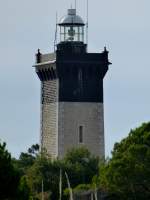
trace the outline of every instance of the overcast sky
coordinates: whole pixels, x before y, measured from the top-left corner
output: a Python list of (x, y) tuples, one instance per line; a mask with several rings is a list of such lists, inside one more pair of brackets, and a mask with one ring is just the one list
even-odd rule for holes
[[(130, 130), (138, 126), (143, 122), (149, 121), (150, 113), (150, 55), (150, 0), (89, 0), (89, 52), (101, 52), (106, 44), (109, 53), (109, 59), (112, 63), (104, 80), (105, 133), (106, 149), (106, 155), (110, 155), (114, 143), (127, 136)], [(7, 142), (7, 146), (12, 155), (16, 157), (23, 151), (25, 151), (33, 144), (39, 142), (40, 130), (40, 82), (37, 77), (32, 66), (35, 61), (35, 53), (39, 47), (43, 53), (48, 53), (53, 51), (53, 46), (55, 27), (56, 10), (59, 18), (66, 14), (68, 8), (75, 3), (73, 0), (1, 0), (0, 9), (0, 135), (1, 141)], [(85, 20), (86, 16), (86, 0), (77, 0), (77, 11)]]

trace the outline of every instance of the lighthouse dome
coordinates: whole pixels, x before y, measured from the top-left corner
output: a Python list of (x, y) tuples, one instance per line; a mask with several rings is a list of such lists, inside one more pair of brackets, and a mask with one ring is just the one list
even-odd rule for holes
[(68, 9), (68, 14), (61, 18), (59, 25), (61, 26), (70, 25), (77, 25), (84, 26), (85, 25), (83, 19), (78, 15), (76, 15), (76, 9)]

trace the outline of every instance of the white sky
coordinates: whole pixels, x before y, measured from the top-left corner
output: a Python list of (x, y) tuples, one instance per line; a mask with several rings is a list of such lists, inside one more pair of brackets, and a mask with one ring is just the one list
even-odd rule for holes
[[(89, 51), (97, 52), (101, 52), (106, 44), (109, 51), (109, 58), (112, 64), (104, 80), (105, 114), (105, 125), (106, 155), (110, 155), (114, 143), (127, 136), (130, 129), (140, 125), (142, 122), (149, 121), (150, 111), (150, 91), (149, 93), (150, 81), (149, 77), (150, 71), (149, 57), (150, 51), (150, 0), (89, 0)], [(33, 144), (39, 142), (40, 128), (40, 83), (32, 67), (35, 61), (35, 53), (39, 47), (43, 53), (47, 53), (53, 50), (56, 10), (60, 19), (75, 1), (71, 0), (23, 0), (0, 0), (0, 60), (0, 132), (0, 137), (2, 141), (6, 141), (9, 150), (13, 156), (18, 156), (22, 151), (26, 151), (28, 147)], [(85, 20), (86, 16), (86, 0), (78, 1), (77, 5), (78, 12)]]

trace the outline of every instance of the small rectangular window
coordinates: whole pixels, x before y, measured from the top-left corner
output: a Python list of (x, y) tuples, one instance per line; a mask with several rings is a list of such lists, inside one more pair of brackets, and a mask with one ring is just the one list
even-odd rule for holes
[(83, 126), (79, 126), (79, 143), (83, 143)]

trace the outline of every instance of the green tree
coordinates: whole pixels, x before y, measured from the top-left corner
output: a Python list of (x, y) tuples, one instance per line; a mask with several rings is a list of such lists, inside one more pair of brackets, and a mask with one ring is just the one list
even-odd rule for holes
[(24, 153), (24, 152), (21, 153), (19, 159), (17, 160), (18, 159), (13, 159), (13, 163), (15, 167), (19, 170), (21, 175), (23, 176), (25, 175), (27, 170), (33, 165), (39, 153), (39, 146), (40, 145), (37, 144), (33, 145), (29, 148), (27, 152)]
[(28, 150), (28, 153), (34, 157), (36, 157), (39, 153), (40, 148), (39, 144), (34, 144), (36, 145), (32, 145)]
[(150, 122), (144, 124), (135, 130), (131, 130), (128, 137), (124, 139), (119, 143), (115, 143), (114, 149), (112, 153), (112, 157), (106, 164), (106, 165), (101, 167), (100, 176), (101, 183), (101, 187), (106, 188), (111, 195), (110, 199), (116, 198), (114, 199), (129, 200), (131, 199), (136, 200), (140, 200), (144, 199), (146, 200), (150, 199)]
[(10, 153), (6, 150), (6, 143), (0, 143), (0, 198), (1, 200), (10, 199), (16, 199), (17, 194), (18, 190), (19, 180), (20, 179), (18, 171), (14, 168), (13, 163), (12, 165), (11, 157)]
[(18, 190), (17, 200), (29, 200), (31, 192), (30, 189), (29, 185), (28, 185), (26, 176), (22, 176), (19, 183)]
[[(86, 184), (91, 183), (93, 176), (98, 173), (99, 167), (99, 159), (91, 155), (89, 151), (87, 149), (83, 148), (78, 148), (80, 149), (73, 149), (67, 153), (64, 159), (60, 160), (59, 159), (53, 160), (46, 154), (42, 152), (40, 155), (38, 155), (33, 165), (29, 168), (27, 172), (28, 182), (33, 193), (34, 197), (41, 197), (42, 184), (42, 180), (44, 184), (44, 192), (51, 195), (50, 196), (51, 200), (54, 200), (59, 199), (59, 187), (60, 171), (61, 168), (62, 172), (62, 190), (66, 190), (64, 189), (67, 188), (67, 183), (66, 179), (65, 172), (67, 172), (70, 182), (72, 188), (73, 188), (80, 184)], [(63, 199), (67, 198), (63, 194)]]
[(64, 161), (66, 166), (66, 170), (70, 179), (70, 180), (72, 187), (75, 187), (80, 184), (90, 184), (94, 175), (97, 175), (99, 170), (99, 158), (92, 155), (91, 154), (88, 149), (84, 147), (79, 147), (81, 148), (74, 148), (69, 151), (68, 152), (64, 158)]
[(61, 165), (61, 162), (58, 160), (51, 160), (51, 158), (44, 153), (41, 153), (36, 159), (34, 163), (30, 168), (27, 173), (28, 179), (29, 184), (32, 191), (33, 196), (39, 198), (41, 197), (42, 185), (42, 181), (44, 185), (44, 190), (45, 194), (52, 194), (51, 197), (51, 199), (58, 199), (59, 191), (59, 173)]

